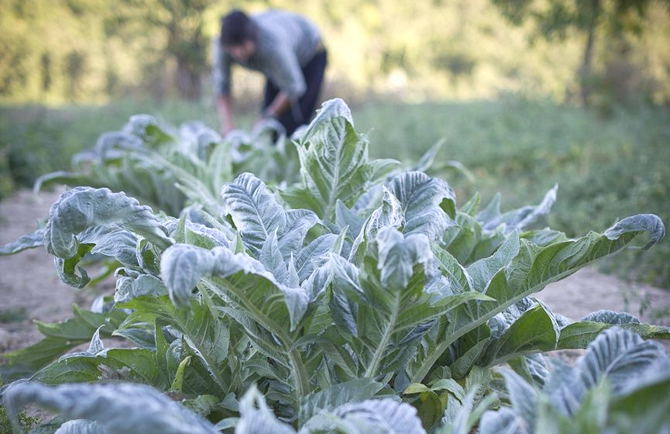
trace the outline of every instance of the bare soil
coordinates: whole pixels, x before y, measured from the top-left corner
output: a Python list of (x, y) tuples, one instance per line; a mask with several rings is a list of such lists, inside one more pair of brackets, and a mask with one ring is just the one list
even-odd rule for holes
[[(0, 353), (25, 347), (38, 341), (41, 337), (32, 321), (58, 322), (70, 317), (72, 303), (87, 307), (101, 291), (112, 291), (111, 282), (96, 290), (77, 290), (62, 283), (56, 275), (52, 257), (42, 248), (36, 248), (11, 256), (0, 257)], [(557, 312), (574, 319), (579, 319), (596, 310), (603, 309), (629, 312), (644, 321), (657, 324), (670, 325), (670, 292), (649, 286), (627, 283), (588, 268), (549, 286), (535, 296)], [(16, 193), (5, 201), (0, 202), (0, 245), (17, 240), (20, 236), (36, 229), (38, 219), (45, 219), (51, 206), (56, 200), (61, 191), (45, 192), (36, 198), (30, 191), (24, 190)]]

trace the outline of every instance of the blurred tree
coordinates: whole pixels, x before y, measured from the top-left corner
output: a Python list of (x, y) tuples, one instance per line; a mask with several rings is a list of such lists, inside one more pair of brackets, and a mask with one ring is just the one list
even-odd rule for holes
[[(176, 95), (195, 99), (208, 85), (210, 38), (219, 33), (219, 18), (235, 5), (253, 13), (272, 7), (298, 12), (312, 19), (322, 31), (329, 50), (328, 82), (332, 94), (353, 99), (373, 94), (393, 95), (404, 100), (493, 98), (502, 93), (551, 96), (561, 101), (582, 83), (585, 100), (592, 86), (592, 105), (597, 106), (606, 92), (617, 91), (625, 84), (635, 98), (646, 90), (655, 103), (670, 102), (670, 16), (662, 10), (670, 0), (435, 0), (420, 2), (377, 0), (153, 0), (0, 0), (0, 103), (101, 103), (123, 95), (152, 96)], [(238, 69), (234, 72), (240, 99), (253, 98), (262, 90), (262, 79)], [(596, 82), (585, 79), (597, 71)]]
[(600, 25), (609, 36), (620, 37), (626, 33), (642, 34), (643, 24), (647, 10), (653, 2), (663, 3), (670, 8), (670, 0), (491, 0), (513, 24), (520, 25), (528, 20), (533, 20), (538, 34), (548, 40), (555, 38), (565, 40), (569, 29), (575, 29), (585, 35), (582, 58), (577, 74), (577, 78), (580, 85), (580, 96), (583, 104), (588, 105), (592, 91), (593, 63), (596, 35)]
[(197, 99), (201, 93), (201, 78), (208, 70), (207, 55), (209, 47), (209, 40), (204, 31), (204, 13), (216, 0), (122, 0), (122, 8), (117, 8), (117, 13), (107, 21), (108, 32), (124, 32), (134, 37), (140, 34), (150, 34), (155, 41), (155, 49), (159, 52), (158, 60), (163, 66), (170, 61), (174, 61), (176, 65), (176, 83), (181, 97), (188, 99)]

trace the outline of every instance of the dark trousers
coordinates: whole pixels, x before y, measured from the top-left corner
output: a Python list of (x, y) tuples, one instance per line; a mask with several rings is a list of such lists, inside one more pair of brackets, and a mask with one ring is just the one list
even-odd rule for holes
[[(315, 111), (323, 81), (324, 74), (327, 63), (327, 53), (325, 49), (318, 53), (301, 69), (306, 83), (306, 91), (297, 102), (292, 101), (289, 109), (277, 119), (285, 128), (287, 136), (290, 136), (300, 125), (307, 124), (310, 120)], [(263, 111), (270, 105), (280, 91), (270, 80), (267, 80), (265, 88), (263, 107)]]

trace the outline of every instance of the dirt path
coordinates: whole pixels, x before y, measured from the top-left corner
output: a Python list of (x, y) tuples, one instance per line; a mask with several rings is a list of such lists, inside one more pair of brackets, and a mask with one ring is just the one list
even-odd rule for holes
[[(21, 348), (39, 340), (41, 336), (32, 322), (36, 320), (54, 322), (66, 319), (71, 316), (71, 307), (73, 303), (88, 307), (94, 296), (89, 290), (77, 290), (62, 283), (56, 274), (52, 257), (43, 248), (29, 249), (16, 255), (0, 257), (0, 352)], [(61, 192), (43, 193), (37, 201), (30, 191), (19, 191), (12, 197), (0, 203), (0, 245), (17, 240), (20, 236), (36, 229), (38, 219), (45, 219), (52, 204)]]
[[(87, 290), (77, 290), (63, 284), (56, 276), (52, 259), (42, 247), (26, 251), (14, 256), (0, 257), (0, 352), (22, 348), (39, 340), (41, 336), (32, 323), (33, 319), (52, 323), (70, 317), (71, 305), (75, 303), (88, 307), (96, 295)], [(591, 269), (585, 269), (568, 278), (550, 285), (536, 296), (555, 311), (573, 319), (579, 319), (591, 312), (601, 309), (629, 312), (647, 322), (670, 325), (670, 292), (643, 285), (631, 285)], [(12, 242), (35, 229), (37, 219), (45, 218), (52, 203), (57, 199), (59, 192), (42, 193), (38, 200), (28, 191), (20, 191), (10, 198), (0, 203), (0, 244)]]

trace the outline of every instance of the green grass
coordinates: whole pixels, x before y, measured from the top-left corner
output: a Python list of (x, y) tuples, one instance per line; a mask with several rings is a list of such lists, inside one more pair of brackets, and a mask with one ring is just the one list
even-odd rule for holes
[(10, 308), (8, 309), (4, 308), (0, 310), (0, 324), (4, 324), (13, 323), (24, 321), (27, 317), (26, 310), (25, 308)]
[[(12, 422), (4, 406), (0, 406), (0, 434), (10, 434), (15, 432), (13, 428)], [(23, 432), (28, 432), (34, 425), (38, 423), (38, 419), (33, 417), (28, 416), (24, 410), (18, 414), (18, 421), (19, 425), (23, 430)]]
[[(548, 101), (504, 99), (496, 101), (478, 101), (453, 103), (409, 104), (376, 102), (353, 108), (357, 131), (370, 133), (372, 156), (414, 161), (440, 138), (446, 139), (438, 160), (460, 160), (475, 176), (475, 183), (455, 172), (446, 172), (446, 178), (457, 192), (462, 204), (477, 190), (486, 202), (498, 191), (502, 193), (504, 210), (539, 202), (546, 191), (556, 183), (560, 185), (558, 199), (547, 222), (550, 227), (567, 232), (571, 236), (581, 236), (589, 230), (603, 231), (618, 219), (637, 213), (655, 213), (670, 225), (670, 110), (662, 107), (640, 106), (615, 109), (607, 119), (579, 107), (559, 106)], [(29, 185), (41, 174), (69, 167), (69, 159), (76, 151), (93, 145), (100, 133), (121, 128), (130, 115), (144, 112), (156, 115), (174, 124), (197, 118), (214, 127), (217, 123), (213, 104), (207, 103), (121, 101), (102, 107), (75, 107), (48, 109), (38, 107), (0, 108), (0, 196), (9, 192), (18, 185)], [(666, 238), (648, 252), (628, 251), (603, 264), (604, 269), (622, 277), (670, 288), (670, 238)], [(238, 118), (241, 126), (250, 127), (254, 115), (247, 113)]]

